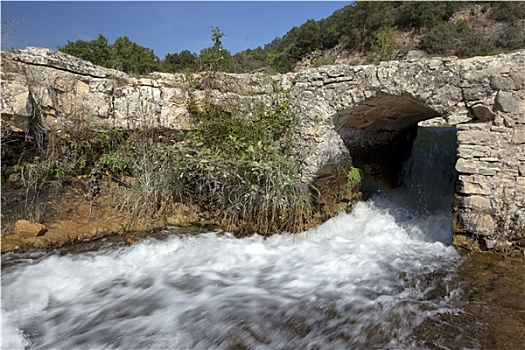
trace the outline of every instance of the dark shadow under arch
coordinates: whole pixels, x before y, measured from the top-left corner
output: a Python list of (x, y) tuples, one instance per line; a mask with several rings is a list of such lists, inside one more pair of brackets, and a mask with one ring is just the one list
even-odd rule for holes
[(397, 96), (386, 94), (381, 94), (366, 101), (354, 107), (342, 110), (333, 116), (334, 126), (348, 149), (351, 157), (353, 166), (360, 168), (365, 171), (365, 178), (368, 183), (363, 184), (365, 188), (374, 189), (375, 187), (392, 188), (397, 187), (404, 162), (409, 158), (417, 132), (419, 122), (441, 116), (440, 114), (425, 104), (408, 95)]

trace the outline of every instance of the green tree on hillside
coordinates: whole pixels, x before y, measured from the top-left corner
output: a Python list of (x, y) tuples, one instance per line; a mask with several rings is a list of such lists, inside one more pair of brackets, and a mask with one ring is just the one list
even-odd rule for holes
[(214, 44), (213, 47), (202, 49), (199, 55), (199, 62), (202, 70), (233, 72), (233, 60), (230, 52), (223, 48), (221, 39), (226, 35), (221, 32), (219, 27), (212, 27), (212, 34), (211, 38)]
[(520, 26), (518, 22), (515, 22), (503, 30), (497, 37), (495, 41), (496, 46), (501, 48), (513, 50), (525, 47), (525, 36), (524, 29)]
[(193, 72), (197, 71), (198, 67), (198, 56), (195, 54), (187, 50), (185, 50), (178, 53), (166, 54), (164, 59), (161, 64), (160, 69), (165, 72)]
[(65, 46), (57, 48), (58, 50), (71, 55), (91, 62), (94, 64), (106, 67), (110, 67), (111, 46), (109, 45), (106, 37), (101, 34), (100, 33), (97, 39), (89, 41), (80, 40), (80, 39), (73, 42), (69, 41)]
[(112, 68), (134, 74), (146, 74), (151, 72), (157, 68), (159, 62), (153, 51), (153, 50), (143, 47), (133, 42), (126, 36), (117, 38), (112, 46), (111, 55)]
[(395, 16), (395, 8), (397, 4), (392, 2), (377, 2), (357, 1), (350, 16), (350, 20), (348, 25), (347, 34), (351, 36), (355, 36), (357, 40), (356, 44), (361, 47), (361, 51), (366, 52), (370, 45), (373, 34), (380, 30), (384, 26), (389, 26), (393, 25)]
[(455, 27), (446, 22), (438, 22), (431, 30), (421, 37), (419, 45), (419, 48), (433, 54), (447, 55), (452, 53), (454, 47), (457, 47), (457, 44), (459, 41), (457, 30)]
[(521, 1), (513, 1), (511, 2), (507, 1), (498, 2), (490, 3), (491, 10), (490, 15), (491, 18), (498, 21), (502, 21), (513, 22), (517, 20), (525, 19), (525, 2)]
[(273, 57), (271, 51), (265, 49), (259, 46), (255, 49), (248, 49), (238, 53), (233, 56), (235, 66), (234, 68), (236, 72), (250, 72), (254, 71), (258, 69), (269, 67), (271, 65), (271, 61)]
[(99, 34), (98, 38), (91, 41), (77, 40), (73, 42), (69, 41), (66, 45), (57, 48), (58, 50), (65, 53), (91, 62), (94, 64), (109, 68), (121, 70), (127, 73), (138, 74), (145, 74), (153, 71), (158, 67), (159, 61), (152, 50), (141, 46), (133, 42), (126, 36), (117, 38), (113, 45), (109, 45), (107, 39), (103, 35)]
[(396, 23), (401, 26), (405, 26), (414, 27), (420, 30), (423, 28), (433, 28), (438, 23), (448, 21), (455, 11), (464, 5), (459, 2), (429, 1), (406, 1), (402, 3), (397, 12), (397, 16)]
[[(293, 27), (285, 34), (262, 47), (244, 50), (233, 55), (223, 47), (222, 40), (224, 36), (219, 27), (212, 27), (211, 46), (200, 51), (198, 55), (185, 50), (179, 53), (170, 53), (161, 61), (148, 49), (131, 42), (128, 37), (118, 38), (113, 45), (109, 45), (106, 38), (101, 35), (95, 40), (69, 42), (59, 50), (103, 66), (123, 70), (129, 73), (144, 74), (156, 69), (168, 72), (194, 72), (200, 70), (208, 70), (232, 72), (248, 72), (260, 70), (285, 73), (294, 70), (296, 63), (313, 51), (330, 49), (338, 45), (351, 53), (365, 55), (369, 63), (391, 59), (394, 51), (395, 37), (401, 32), (407, 33), (409, 38), (419, 42), (419, 48), (433, 54), (465, 57), (488, 54), (525, 47), (525, 33), (519, 21), (525, 19), (525, 2), (515, 2), (409, 1), (357, 1), (334, 12), (331, 16), (317, 21), (310, 19), (298, 27)], [(453, 20), (455, 12), (473, 4), (482, 6), (481, 10), (490, 20), (503, 22), (492, 38), (470, 27), (468, 22)], [(404, 44), (408, 50), (413, 46), (408, 39)], [(413, 32), (420, 34), (414, 38)]]
[(371, 44), (371, 47), (366, 60), (369, 63), (377, 63), (383, 61), (388, 61), (393, 59), (395, 51), (396, 37), (396, 28), (389, 26), (384, 26), (375, 34)]

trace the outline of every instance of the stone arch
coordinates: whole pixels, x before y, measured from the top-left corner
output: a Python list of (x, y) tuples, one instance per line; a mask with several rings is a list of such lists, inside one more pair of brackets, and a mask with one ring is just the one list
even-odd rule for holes
[(368, 184), (369, 187), (394, 187), (398, 184), (401, 171), (404, 163), (410, 155), (417, 132), (419, 123), (427, 120), (443, 118), (442, 114), (409, 94), (394, 95), (385, 93), (380, 93), (355, 106), (338, 111), (332, 118), (335, 129), (343, 141), (351, 156), (353, 166), (365, 169), (373, 175), (367, 179), (372, 179), (373, 184)]

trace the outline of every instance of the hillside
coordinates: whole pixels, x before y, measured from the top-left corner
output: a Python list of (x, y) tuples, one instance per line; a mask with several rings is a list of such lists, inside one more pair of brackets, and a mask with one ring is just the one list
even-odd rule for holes
[[(372, 63), (392, 59), (411, 59), (424, 57), (454, 55), (463, 58), (488, 55), (511, 51), (525, 47), (525, 2), (478, 2), (448, 3), (450, 12), (446, 12), (446, 4), (442, 4), (441, 11), (436, 2), (411, 2), (391, 7), (397, 15), (407, 16), (397, 20), (398, 26), (389, 25), (385, 20), (378, 31), (365, 38), (358, 44), (339, 43), (333, 47), (307, 53), (295, 64), (294, 71), (325, 64), (355, 64)], [(417, 15), (407, 15), (407, 6), (418, 10)], [(444, 14), (440, 20), (431, 20), (432, 16), (436, 17), (440, 11)], [(434, 15), (429, 15), (431, 8), (435, 10)], [(425, 6), (428, 13), (424, 14)], [(405, 21), (406, 25), (401, 25)]]
[(185, 50), (179, 53), (169, 53), (161, 60), (149, 49), (132, 42), (126, 36), (118, 38), (111, 45), (102, 34), (96, 40), (68, 42), (60, 51), (88, 60), (95, 64), (135, 74), (146, 74), (153, 71), (172, 72), (222, 71), (239, 73), (261, 71), (272, 73), (284, 73), (309, 67), (338, 63), (348, 63), (352, 64), (371, 63), (407, 57), (410, 51), (419, 50), (415, 57), (437, 55), (441, 56), (454, 55), (462, 58), (495, 54), (525, 48), (525, 2), (443, 2), (439, 1), (395, 2), (359, 1), (342, 8), (326, 18), (318, 21), (309, 20), (300, 26), (291, 28), (283, 37), (277, 38), (262, 47), (242, 51), (233, 55), (222, 47), (221, 39), (224, 35), (217, 26), (212, 31), (212, 46), (202, 49), (199, 54)]

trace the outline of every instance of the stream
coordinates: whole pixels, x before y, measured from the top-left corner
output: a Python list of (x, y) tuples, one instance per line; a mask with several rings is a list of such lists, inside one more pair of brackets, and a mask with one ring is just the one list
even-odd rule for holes
[(365, 202), (357, 203), (349, 213), (343, 212), (316, 228), (297, 234), (284, 233), (267, 237), (256, 235), (239, 239), (222, 231), (181, 234), (174, 227), (130, 246), (109, 241), (62, 251), (22, 254), (7, 253), (2, 256), (2, 349), (471, 349), (520, 349), (525, 339), (524, 272), (523, 259), (461, 254), (451, 246), (452, 224), (450, 209), (454, 183), (455, 144), (449, 140), (442, 144), (428, 139), (448, 140), (450, 133), (436, 129), (418, 137), (399, 189), (391, 191), (380, 191)]

